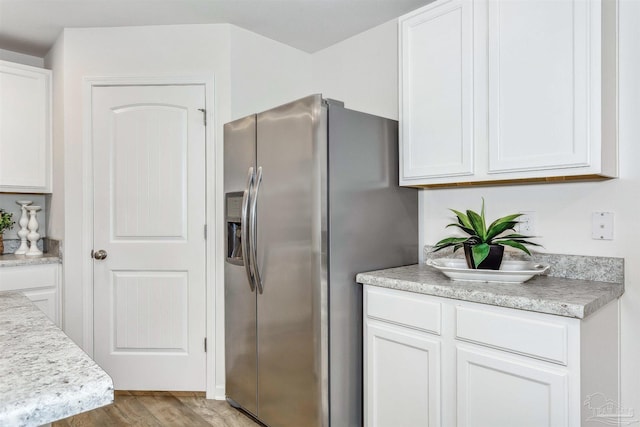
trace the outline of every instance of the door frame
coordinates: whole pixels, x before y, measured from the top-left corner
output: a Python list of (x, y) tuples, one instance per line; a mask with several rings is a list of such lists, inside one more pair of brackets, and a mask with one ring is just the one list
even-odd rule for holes
[(214, 75), (197, 75), (195, 76), (87, 76), (83, 78), (83, 128), (82, 132), (83, 166), (83, 211), (84, 215), (82, 237), (83, 317), (83, 348), (92, 358), (94, 345), (93, 274), (93, 260), (88, 256), (93, 248), (94, 216), (92, 118), (92, 88), (102, 86), (182, 85), (202, 85), (205, 91), (206, 113), (205, 145), (206, 155), (205, 176), (207, 237), (206, 242), (205, 288), (206, 296), (206, 331), (208, 350), (206, 354), (206, 397), (210, 399), (224, 399), (224, 345), (224, 311), (224, 289), (220, 285), (223, 281), (222, 266), (218, 266), (223, 249), (223, 243), (218, 224), (222, 224), (223, 209), (219, 195), (223, 195), (223, 157), (222, 144), (217, 140), (215, 129), (217, 124), (214, 118), (219, 117), (214, 90)]

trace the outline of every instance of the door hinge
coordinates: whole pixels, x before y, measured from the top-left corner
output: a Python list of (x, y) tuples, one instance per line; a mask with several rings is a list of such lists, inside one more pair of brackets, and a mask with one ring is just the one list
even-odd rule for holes
[(204, 228), (204, 238), (206, 241), (207, 237), (207, 226), (205, 223)]
[(207, 339), (205, 336), (204, 341), (204, 351), (206, 354), (207, 350)]
[(202, 108), (197, 110), (200, 111), (203, 113), (204, 126), (207, 126), (207, 116), (206, 109)]

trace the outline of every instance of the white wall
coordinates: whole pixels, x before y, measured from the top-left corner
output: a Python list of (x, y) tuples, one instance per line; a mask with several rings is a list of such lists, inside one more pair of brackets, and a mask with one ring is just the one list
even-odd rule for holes
[(235, 26), (231, 26), (231, 44), (230, 48), (231, 58), (231, 116), (233, 120), (253, 113), (260, 112), (293, 100), (303, 97), (312, 93), (311, 80), (311, 55), (283, 44)]
[(16, 52), (3, 49), (0, 49), (0, 60), (4, 60), (25, 65), (28, 65), (37, 67), (44, 68), (44, 59), (39, 57), (24, 54)]
[(638, 246), (640, 239), (640, 230), (637, 225), (637, 211), (640, 205), (640, 169), (637, 164), (640, 157), (640, 102), (640, 28), (640, 1), (624, 0), (620, 6), (620, 101), (620, 119), (619, 130), (621, 179), (610, 186), (611, 193), (604, 193), (603, 197), (608, 200), (617, 215), (615, 248), (609, 248), (625, 258), (625, 294), (622, 298), (621, 337), (622, 362), (621, 366), (622, 378), (622, 404), (628, 408), (635, 408), (636, 419), (640, 418), (640, 311), (638, 307), (640, 300), (640, 250)]
[(394, 119), (398, 119), (398, 63), (396, 59), (398, 39), (397, 32), (397, 22), (393, 20), (325, 49), (313, 54), (313, 72), (314, 92), (322, 93), (325, 97), (343, 101), (348, 108)]
[[(83, 244), (83, 237), (91, 232), (87, 226), (90, 216), (85, 210), (86, 203), (91, 204), (91, 200), (84, 200), (85, 168), (90, 175), (91, 165), (85, 158), (83, 147), (83, 120), (87, 110), (83, 97), (84, 77), (96, 77), (215, 76), (215, 96), (213, 108), (214, 112), (214, 144), (222, 144), (222, 124), (229, 119), (230, 109), (229, 80), (229, 25), (178, 25), (173, 26), (81, 29), (66, 29), (47, 58), (54, 72), (54, 104), (57, 110), (54, 117), (54, 193), (52, 200), (51, 227), (61, 233), (64, 246), (63, 295), (63, 329), (76, 342), (91, 353), (91, 330), (86, 330), (92, 302), (86, 285), (91, 283), (91, 261)], [(207, 383), (214, 385), (220, 380), (213, 375), (220, 374), (218, 369), (210, 369)], [(220, 169), (221, 159), (216, 159), (215, 170)]]
[[(621, 352), (622, 406), (635, 409), (636, 419), (640, 417), (640, 299), (640, 228), (637, 223), (640, 192), (640, 119), (640, 25), (640, 2), (632, 0), (620, 0), (620, 19), (619, 142), (620, 178), (605, 182), (424, 190), (420, 194), (420, 239), (422, 244), (435, 242), (449, 233), (443, 228), (452, 220), (447, 208), (464, 209), (468, 207), (480, 208), (481, 196), (486, 198), (488, 216), (501, 215), (521, 210), (537, 211), (537, 231), (547, 252), (573, 254), (625, 257), (626, 292), (621, 299)], [(397, 66), (397, 49), (394, 23), (388, 23), (324, 50), (314, 55), (315, 82), (319, 91), (343, 101), (351, 107), (397, 119), (397, 83), (392, 88), (387, 84)], [(596, 241), (591, 239), (591, 214), (594, 210), (615, 212), (615, 239), (611, 241)], [(386, 43), (393, 38), (394, 44)]]
[[(21, 200), (28, 200), (33, 202), (32, 205), (37, 206), (41, 206), (42, 210), (37, 212), (37, 219), (39, 223), (38, 233), (40, 234), (41, 238), (50, 237), (47, 232), (46, 215), (46, 206), (45, 195), (41, 194), (7, 193), (0, 193), (0, 208), (5, 211), (13, 214), (13, 220), (15, 223), (11, 230), (5, 230), (3, 234), (5, 240), (14, 239), (19, 239), (17, 233), (20, 229), (20, 225), (18, 223), (22, 213), (20, 205), (15, 202)], [(8, 249), (5, 245), (5, 250), (8, 251)]]
[[(208, 193), (215, 198), (216, 218), (222, 218), (222, 125), (229, 121), (233, 114), (237, 117), (270, 107), (307, 94), (310, 89), (310, 55), (252, 33), (227, 24), (135, 27), (66, 29), (47, 56), (47, 63), (54, 71), (54, 195), (52, 199), (51, 229), (63, 240), (65, 254), (63, 280), (63, 329), (75, 341), (90, 352), (91, 331), (86, 330), (89, 306), (87, 283), (91, 281), (91, 261), (83, 245), (83, 236), (91, 232), (87, 225), (90, 220), (85, 209), (90, 200), (84, 200), (86, 182), (83, 177), (90, 174), (91, 166), (83, 151), (83, 119), (88, 111), (83, 99), (84, 77), (215, 76), (214, 123), (214, 143), (217, 155), (213, 167), (216, 187), (209, 185)], [(222, 277), (223, 259), (215, 259), (213, 269), (216, 280), (216, 339), (224, 339), (224, 291)], [(224, 374), (224, 348), (218, 341), (216, 345), (215, 395), (223, 398)], [(223, 242), (221, 233), (215, 243), (216, 249), (222, 251)]]
[(54, 70), (52, 74), (52, 138), (54, 142), (52, 149), (52, 168), (53, 172), (52, 181), (52, 193), (49, 199), (48, 223), (49, 237), (59, 240), (64, 240), (64, 192), (64, 144), (60, 142), (64, 140), (64, 51), (64, 34), (62, 34), (44, 59), (46, 68)]
[[(217, 84), (216, 91), (216, 128), (229, 117), (228, 25), (194, 25), (189, 26), (138, 27), (82, 29), (65, 29), (63, 36), (49, 56), (54, 74), (62, 74), (61, 91), (54, 92), (54, 104), (58, 106), (63, 103), (63, 116), (57, 115), (55, 122), (54, 152), (63, 152), (63, 159), (54, 170), (54, 180), (63, 182), (62, 186), (58, 185), (54, 197), (62, 189), (64, 196), (64, 215), (58, 215), (60, 207), (52, 213), (52, 227), (62, 230), (65, 249), (64, 287), (63, 304), (64, 309), (63, 326), (66, 333), (76, 342), (82, 344), (85, 333), (83, 319), (85, 309), (83, 267), (89, 258), (82, 251), (83, 227), (87, 218), (84, 212), (83, 185), (83, 173), (85, 168), (83, 146), (83, 115), (85, 111), (83, 100), (83, 77), (181, 75), (215, 75)], [(221, 139), (221, 133), (216, 133), (216, 139)]]

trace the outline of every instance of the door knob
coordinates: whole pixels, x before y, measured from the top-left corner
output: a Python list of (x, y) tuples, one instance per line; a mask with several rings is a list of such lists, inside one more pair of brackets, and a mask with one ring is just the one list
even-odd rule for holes
[(93, 258), (97, 260), (104, 260), (106, 257), (107, 259), (107, 252), (104, 250), (98, 250), (93, 253)]

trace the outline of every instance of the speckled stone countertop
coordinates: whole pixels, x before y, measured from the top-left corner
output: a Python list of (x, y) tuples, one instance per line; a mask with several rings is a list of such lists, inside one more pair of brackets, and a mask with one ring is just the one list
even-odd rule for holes
[(12, 253), (19, 245), (19, 240), (9, 241), (5, 240), (5, 248), (10, 253), (0, 254), (0, 268), (7, 267), (23, 266), (47, 264), (56, 264), (62, 262), (62, 249), (60, 241), (53, 239), (46, 238), (40, 242), (43, 243), (38, 245), (41, 250), (45, 250), (44, 254), (36, 256), (16, 255)]
[(56, 254), (45, 253), (42, 255), (34, 256), (18, 255), (10, 254), (0, 255), (0, 268), (7, 267), (23, 266), (47, 264), (56, 264), (61, 262), (61, 258)]
[(624, 290), (623, 280), (621, 283), (546, 276), (538, 276), (522, 284), (511, 284), (455, 281), (451, 280), (435, 268), (422, 264), (406, 266), (358, 274), (355, 280), (359, 283), (442, 297), (524, 310), (577, 318), (584, 318), (623, 294)]
[(111, 379), (93, 360), (76, 345), (33, 304), (25, 296), (18, 292), (0, 292), (0, 426), (37, 426), (106, 405), (113, 401), (113, 384)]

